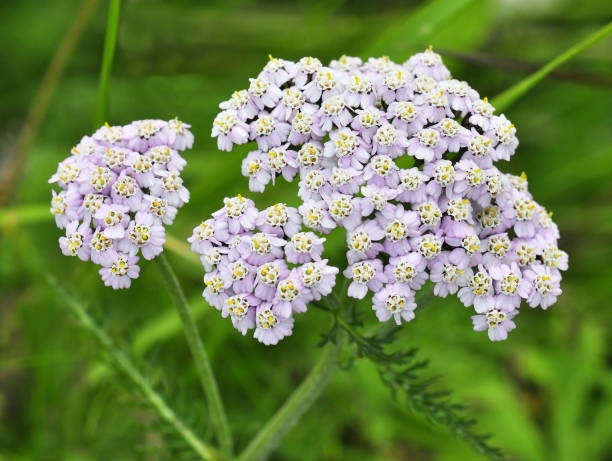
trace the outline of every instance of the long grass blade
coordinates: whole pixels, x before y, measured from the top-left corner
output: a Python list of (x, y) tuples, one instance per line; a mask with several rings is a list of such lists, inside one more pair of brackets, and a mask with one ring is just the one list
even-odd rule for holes
[(19, 178), (28, 153), (35, 139), (41, 125), (45, 117), (52, 98), (70, 59), (85, 29), (98, 5), (99, 0), (84, 0), (73, 21), (58, 46), (43, 76), (28, 112), (25, 122), (19, 132), (14, 149), (0, 172), (0, 205), (7, 203), (10, 198), (10, 191), (14, 190), (15, 184)]
[(193, 450), (203, 461), (215, 461), (220, 459), (219, 454), (196, 436), (180, 419), (167, 404), (161, 395), (157, 393), (147, 379), (137, 368), (126, 354), (115, 345), (104, 329), (97, 325), (82, 303), (65, 290), (52, 275), (46, 274), (46, 281), (62, 300), (61, 305), (69, 309), (76, 317), (82, 327), (95, 338), (104, 351), (112, 360), (117, 369), (127, 376), (147, 400), (162, 420), (169, 424), (176, 432)]
[(386, 28), (364, 51), (364, 56), (388, 55), (393, 59), (406, 59), (409, 55), (407, 45), (428, 46), (429, 37), (448, 20), (456, 16), (459, 12), (473, 4), (476, 0), (431, 0), (412, 13), (404, 20), (391, 27)]
[(109, 4), (107, 24), (101, 70), (100, 74), (98, 94), (94, 123), (94, 128), (97, 128), (107, 121), (109, 105), (109, 83), (116, 46), (118, 32), (121, 4), (121, 0), (109, 0)]
[(560, 66), (581, 53), (598, 42), (608, 37), (612, 34), (612, 21), (606, 25), (594, 32), (578, 43), (574, 45), (546, 64), (540, 69), (503, 92), (493, 99), (492, 103), (499, 112), (504, 111), (552, 72)]

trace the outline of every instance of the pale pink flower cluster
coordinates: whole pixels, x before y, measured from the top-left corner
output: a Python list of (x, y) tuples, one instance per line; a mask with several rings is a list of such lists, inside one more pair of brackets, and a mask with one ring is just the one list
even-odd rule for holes
[(242, 168), (252, 191), (261, 191), (280, 176), (290, 181), (297, 177), (302, 205), (298, 208), (307, 227), (324, 234), (339, 226), (347, 229), (347, 268), (343, 274), (352, 280), (348, 294), (358, 299), (373, 291), (373, 308), (380, 321), (394, 320), (397, 324), (414, 318), (414, 295), (429, 279), (437, 296), (456, 294), (463, 304), (474, 309), (473, 323), (475, 331), (487, 330), (491, 340), (505, 339), (522, 302), (547, 309), (560, 294), (561, 271), (567, 269), (567, 254), (558, 249), (559, 232), (549, 213), (528, 193), (526, 175), (515, 176), (501, 172), (494, 162), (510, 160), (518, 145), (515, 126), (466, 82), (452, 78), (441, 57), (430, 48), (399, 65), (386, 57), (362, 59), (344, 56), (325, 67), (317, 58), (307, 57), (295, 62), (271, 58), (258, 76), (249, 80), (248, 88), (233, 93), (213, 122), (213, 133), (221, 150), (231, 150), (234, 145), (252, 142), (257, 146), (245, 157)]
[(253, 328), (256, 340), (267, 345), (274, 344), (292, 333), (295, 314), (306, 312), (308, 303), (330, 294), (336, 281), (337, 268), (328, 265), (322, 257), (324, 239), (311, 232), (302, 232), (302, 220), (297, 210), (280, 202), (260, 212), (251, 200), (240, 196), (224, 199), (224, 207), (197, 226), (188, 240), (193, 250), (198, 253), (205, 270), (203, 297), (225, 317), (230, 317), (234, 327), (244, 335)]
[(194, 140), (189, 125), (175, 119), (170, 121), (154, 120), (135, 121), (125, 126), (103, 126), (91, 136), (84, 136), (71, 151), (71, 155), (59, 163), (57, 171), (48, 182), (58, 184), (61, 190), (53, 192), (50, 209), (58, 227), (66, 232), (59, 240), (61, 251), (68, 256), (75, 256), (84, 261), (90, 260), (103, 267), (98, 271), (105, 285), (118, 289), (129, 288), (132, 280), (139, 276), (138, 253), (146, 259), (152, 259), (162, 252), (165, 236), (164, 226), (172, 223), (179, 208), (189, 200), (189, 193), (183, 184), (180, 174), (186, 163), (178, 152), (191, 148)]

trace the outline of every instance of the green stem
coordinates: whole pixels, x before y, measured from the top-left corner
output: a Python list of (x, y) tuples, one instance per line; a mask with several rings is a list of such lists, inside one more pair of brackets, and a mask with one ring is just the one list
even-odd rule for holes
[(511, 87), (507, 89), (494, 99), (492, 103), (496, 108), (500, 112), (506, 109), (524, 94), (543, 79), (554, 70), (591, 46), (612, 34), (612, 22), (610, 22), (564, 52), (549, 62), (540, 69)]
[(196, 370), (208, 402), (211, 420), (222, 452), (228, 457), (232, 456), (233, 445), (231, 433), (215, 377), (205, 349), (182, 288), (174, 271), (163, 253), (156, 258), (160, 271), (180, 316), (188, 345), (194, 359)]
[(260, 431), (239, 456), (238, 461), (259, 461), (265, 459), (281, 440), (311, 406), (319, 396), (337, 369), (338, 358), (342, 339), (338, 337), (335, 344), (327, 344), (317, 362), (306, 378), (283, 405)]
[(100, 76), (98, 94), (95, 117), (95, 128), (97, 128), (107, 121), (108, 116), (109, 98), (109, 82), (116, 45), (118, 30), (121, 5), (121, 0), (109, 0), (108, 14), (104, 48)]
[(47, 275), (47, 282), (58, 294), (61, 300), (61, 305), (70, 309), (85, 329), (94, 336), (119, 370), (125, 374), (137, 387), (162, 419), (173, 427), (176, 431), (195, 452), (199, 455), (200, 459), (208, 461), (216, 461), (221, 459), (218, 453), (198, 438), (193, 431), (186, 426), (178, 417), (135, 366), (124, 352), (119, 349), (112, 341), (106, 332), (99, 326), (95, 322), (80, 302), (66, 291), (51, 275)]

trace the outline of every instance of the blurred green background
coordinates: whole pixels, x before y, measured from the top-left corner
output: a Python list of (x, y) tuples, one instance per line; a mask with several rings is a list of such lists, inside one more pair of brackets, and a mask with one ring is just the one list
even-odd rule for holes
[[(41, 97), (50, 96), (47, 112), (41, 111), (39, 86), (56, 50), (82, 9), (81, 1), (6, 0), (0, 4), (1, 63), (0, 164), (8, 190), (0, 219), (0, 460), (176, 460), (177, 452), (152, 413), (108, 366), (96, 347), (40, 279), (42, 271), (52, 271), (71, 290), (87, 301), (94, 316), (123, 345), (192, 426), (205, 428), (204, 414), (196, 406), (202, 399), (186, 344), (154, 263), (143, 263), (142, 276), (127, 293), (104, 289), (93, 266), (62, 256), (56, 243), (60, 233), (45, 210), (50, 197), (49, 176), (83, 134), (91, 132), (106, 18), (106, 2), (86, 0), (93, 16), (67, 38), (77, 44), (52, 71)], [(467, 404), (481, 431), (494, 433), (492, 441), (515, 460), (612, 460), (612, 263), (612, 41), (608, 39), (586, 51), (537, 86), (506, 112), (516, 125), (522, 145), (506, 171), (527, 173), (534, 197), (552, 211), (562, 233), (561, 245), (570, 255), (570, 268), (563, 280), (564, 296), (547, 312), (524, 308), (508, 341), (497, 345), (471, 330), (469, 314), (456, 299), (433, 301), (402, 329), (398, 342), (404, 347), (419, 346), (421, 357), (431, 359), (428, 374), (439, 376), (441, 386), (453, 390), (456, 400)], [(220, 153), (208, 134), (218, 104), (260, 71), (269, 54), (293, 60), (309, 54), (328, 61), (341, 55), (389, 55), (400, 62), (431, 43), (455, 76), (466, 81), (491, 98), (611, 19), (610, 0), (548, 0), (448, 1), (443, 11), (420, 10), (426, 2), (326, 0), (289, 2), (125, 0), (111, 84), (110, 124), (122, 124), (140, 118), (180, 118), (192, 124), (196, 142), (183, 177), (193, 196), (169, 231), (181, 240), (228, 195), (247, 192), (247, 181), (239, 175), (244, 151)], [(467, 445), (409, 411), (403, 403), (392, 398), (370, 363), (359, 360), (351, 370), (338, 373), (319, 401), (287, 436), (272, 460), (479, 460)], [(200, 298), (202, 267), (170, 252), (194, 310), (215, 368), (237, 442), (242, 447), (304, 377), (319, 352), (315, 345), (329, 326), (329, 316), (317, 309), (298, 317), (293, 336), (272, 349), (238, 333)], [(298, 185), (281, 183), (255, 199), (261, 207), (293, 195)], [(42, 120), (25, 149), (20, 131), (29, 116)], [(326, 254), (342, 265), (342, 235), (335, 235)], [(364, 303), (365, 319), (373, 317)]]

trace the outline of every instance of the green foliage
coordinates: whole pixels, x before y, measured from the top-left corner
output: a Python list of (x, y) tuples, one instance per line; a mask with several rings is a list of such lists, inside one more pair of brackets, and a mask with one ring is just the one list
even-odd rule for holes
[[(402, 399), (408, 403), (411, 409), (425, 416), (430, 422), (443, 428), (469, 444), (479, 453), (493, 460), (505, 459), (499, 448), (491, 446), (487, 440), (491, 437), (475, 431), (475, 420), (465, 415), (466, 406), (451, 401), (451, 391), (440, 390), (436, 379), (424, 376), (428, 364), (427, 360), (417, 359), (418, 348), (398, 349), (396, 344), (397, 336), (402, 327), (394, 324), (379, 327), (371, 334), (362, 334), (357, 330), (363, 326), (360, 309), (356, 309), (356, 303), (345, 300), (336, 304), (334, 309), (317, 303), (315, 306), (334, 314), (334, 323), (331, 329), (323, 335), (322, 344), (341, 342), (345, 336), (354, 347), (354, 353), (359, 358), (370, 360), (376, 368), (382, 381), (390, 390), (392, 394), (398, 401)], [(432, 287), (427, 287), (421, 292), (417, 304), (422, 307), (426, 306), (433, 296)]]
[(62, 303), (75, 315), (80, 325), (97, 340), (102, 350), (119, 370), (130, 380), (133, 388), (141, 392), (147, 403), (157, 414), (160, 420), (173, 430), (175, 437), (180, 437), (182, 443), (188, 446), (202, 459), (206, 461), (213, 461), (219, 459), (218, 453), (199, 439), (197, 435), (181, 421), (175, 412), (153, 388), (149, 381), (135, 366), (127, 355), (116, 346), (107, 334), (92, 318), (82, 304), (62, 287), (52, 275), (46, 274), (47, 283), (54, 289)]

